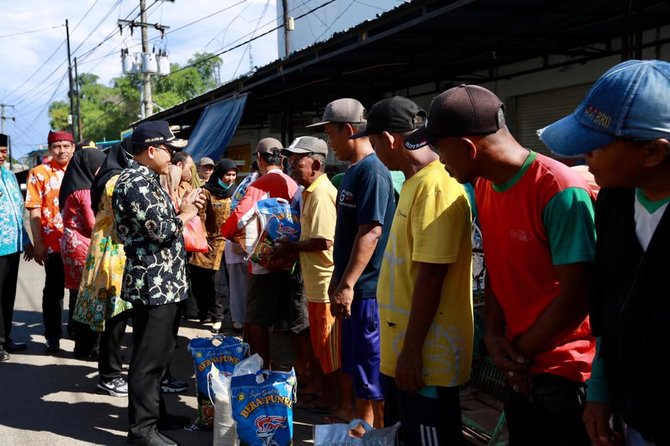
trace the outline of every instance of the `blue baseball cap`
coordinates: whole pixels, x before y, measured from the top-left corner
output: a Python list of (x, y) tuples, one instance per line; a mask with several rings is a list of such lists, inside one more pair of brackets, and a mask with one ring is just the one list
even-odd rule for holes
[(551, 151), (564, 156), (574, 156), (587, 153), (612, 143), (617, 139), (651, 140), (670, 136), (670, 63), (658, 60), (629, 60), (613, 67), (597, 80), (581, 103), (573, 113), (538, 131), (538, 136)]

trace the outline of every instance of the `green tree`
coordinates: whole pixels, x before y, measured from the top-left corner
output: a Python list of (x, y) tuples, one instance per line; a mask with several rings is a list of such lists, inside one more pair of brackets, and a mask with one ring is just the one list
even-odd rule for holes
[(219, 78), (219, 74), (220, 68), (223, 63), (221, 58), (211, 53), (204, 53), (196, 52), (192, 58), (187, 61), (188, 65), (194, 66), (198, 71), (204, 83), (205, 91), (207, 91), (217, 87), (217, 82)]
[[(97, 75), (90, 73), (81, 73), (77, 80), (80, 96), (80, 108), (82, 119), (82, 137), (98, 141), (118, 139), (121, 131), (127, 128), (140, 117), (142, 80), (141, 74), (130, 74), (114, 78), (109, 86), (101, 84)], [(172, 75), (159, 77), (152, 75), (153, 102), (163, 109), (172, 107), (216, 87), (219, 69), (222, 63), (221, 59), (208, 53), (196, 53), (188, 62), (187, 66), (182, 68), (177, 64), (171, 64)], [(55, 129), (66, 129), (69, 112), (69, 101), (58, 100), (51, 103), (49, 107), (50, 126)]]

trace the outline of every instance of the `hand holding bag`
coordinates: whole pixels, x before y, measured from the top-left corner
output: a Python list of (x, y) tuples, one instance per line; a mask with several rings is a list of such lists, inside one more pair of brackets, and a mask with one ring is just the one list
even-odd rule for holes
[(200, 217), (197, 215), (184, 224), (183, 235), (184, 239), (185, 249), (188, 252), (201, 252), (205, 253), (209, 252), (209, 247), (205, 231)]

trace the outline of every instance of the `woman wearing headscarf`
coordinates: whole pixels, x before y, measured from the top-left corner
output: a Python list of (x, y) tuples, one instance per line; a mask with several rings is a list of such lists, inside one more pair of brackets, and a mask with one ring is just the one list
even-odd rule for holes
[(95, 222), (91, 236), (91, 242), (87, 255), (74, 314), (75, 320), (86, 324), (97, 332), (102, 332), (98, 360), (99, 378), (98, 389), (113, 396), (128, 396), (127, 383), (122, 377), (121, 343), (126, 327), (131, 305), (120, 298), (126, 257), (122, 244), (117, 243), (111, 199), (116, 182), (121, 171), (130, 164), (130, 157), (124, 149), (125, 142), (111, 147), (102, 165), (91, 186), (91, 206), (95, 216)]
[(210, 250), (205, 253), (192, 253), (189, 262), (189, 266), (192, 290), (198, 304), (199, 317), (202, 322), (210, 320), (214, 323), (212, 330), (218, 332), (221, 328), (223, 317), (223, 306), (221, 297), (216, 294), (215, 280), (216, 272), (220, 269), (226, 242), (220, 232), (220, 228), (230, 215), (232, 198), (235, 189), (234, 185), (238, 170), (236, 163), (232, 160), (227, 158), (219, 161), (214, 172), (203, 188), (203, 194), (205, 198), (205, 204), (199, 212), (199, 216), (205, 229)]
[(79, 326), (72, 321), (73, 311), (90, 242), (91, 233), (96, 219), (91, 209), (91, 199), (90, 190), (93, 179), (105, 158), (105, 154), (97, 149), (90, 148), (78, 151), (73, 156), (63, 178), (59, 195), (60, 208), (63, 215), (63, 222), (64, 232), (60, 241), (64, 270), (66, 288), (72, 291), (70, 297), (68, 330), (75, 337), (74, 357), (83, 359), (97, 356), (96, 347), (97, 335), (83, 325)]

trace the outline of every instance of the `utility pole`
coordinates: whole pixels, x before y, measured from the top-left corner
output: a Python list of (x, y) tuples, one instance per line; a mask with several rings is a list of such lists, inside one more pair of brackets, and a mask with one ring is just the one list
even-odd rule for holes
[[(12, 116), (5, 116), (5, 108), (14, 108), (14, 105), (0, 103), (0, 133), (4, 133), (4, 124), (6, 119), (9, 119), (15, 122), (16, 118)], [(12, 155), (11, 142), (11, 138), (8, 138), (8, 144), (9, 166), (10, 171), (12, 168)]]
[[(144, 71), (143, 76), (144, 93), (143, 100), (143, 107), (145, 111), (145, 116), (148, 117), (153, 114), (153, 106), (151, 84), (150, 79), (152, 74)], [(140, 0), (141, 21), (142, 23), (141, 28), (142, 50), (143, 54), (149, 53), (148, 31), (146, 23), (147, 19), (146, 14), (146, 0)]]
[[(149, 50), (148, 27), (152, 27), (158, 30), (163, 34), (170, 27), (161, 25), (157, 23), (153, 24), (147, 23), (146, 0), (140, 0), (140, 22), (124, 20), (118, 20), (119, 25), (127, 24), (130, 28), (141, 27), (142, 52), (142, 56), (149, 54)], [(142, 85), (142, 100), (141, 115), (142, 119), (153, 115), (153, 106), (151, 82), (151, 73), (142, 69), (143, 80)], [(175, 2), (173, 0), (162, 0), (167, 1)]]
[(76, 104), (76, 113), (78, 134), (80, 140), (83, 139), (82, 126), (82, 120), (80, 104), (80, 84), (78, 74), (78, 70), (77, 59), (75, 56), (74, 60), (75, 82)]
[(290, 19), (288, 15), (288, 0), (282, 0), (283, 16), (283, 21), (284, 27), (283, 31), (284, 35), (284, 40), (285, 58), (288, 58), (290, 51), (290, 35), (289, 33), (292, 27), (289, 22)]
[(69, 28), (69, 24), (66, 18), (66, 35), (67, 45), (68, 67), (69, 89), (70, 111), (70, 130), (73, 134), (75, 141), (79, 141), (78, 136), (75, 130), (74, 120), (76, 115), (75, 114), (75, 104), (73, 87), (73, 83), (72, 68), (70, 47)]

